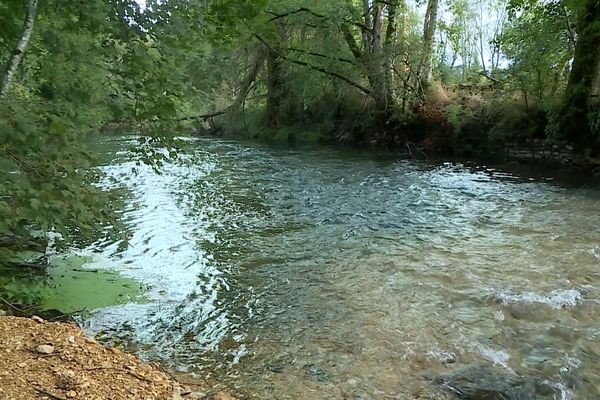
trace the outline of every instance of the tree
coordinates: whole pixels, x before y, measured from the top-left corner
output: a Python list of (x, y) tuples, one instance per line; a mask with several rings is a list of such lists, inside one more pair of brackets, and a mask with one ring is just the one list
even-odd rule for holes
[[(393, 1), (384, 3), (364, 1), (362, 3), (362, 11), (352, 10), (353, 17), (341, 22), (340, 27), (348, 48), (354, 57), (358, 65), (362, 67), (370, 85), (370, 94), (375, 101), (376, 109), (384, 114), (388, 113), (397, 106), (394, 83), (394, 60), (396, 53), (398, 41), (397, 33), (398, 10), (406, 12), (405, 2)], [(354, 29), (360, 32), (361, 44), (357, 43), (356, 38), (352, 31)]]
[(570, 62), (573, 55), (572, 37), (569, 31), (569, 20), (561, 2), (529, 4), (526, 8), (519, 9), (519, 16), (514, 15), (506, 25), (503, 34), (498, 37), (498, 41), (504, 53), (510, 61), (509, 70), (512, 78), (509, 82), (509, 86), (521, 91), (525, 100), (526, 108), (536, 107), (546, 111), (554, 107), (557, 94), (564, 90)]
[[(193, 37), (199, 30), (192, 24), (186, 24), (183, 31), (176, 32), (176, 20), (182, 13), (167, 13), (170, 19), (162, 19), (150, 8), (142, 12), (136, 2), (127, 0), (74, 2), (48, 0), (39, 4), (35, 30), (31, 30), (37, 2), (29, 2), (30, 8), (23, 32), (5, 30), (2, 43), (6, 43), (10, 34), (20, 35), (14, 41), (19, 43), (15, 55), (7, 55), (8, 46), (3, 46), (0, 58), (8, 60), (9, 82), (12, 93), (0, 102), (0, 166), (3, 172), (0, 182), (0, 241), (3, 245), (29, 241), (33, 232), (58, 232), (65, 241), (90, 240), (105, 232), (101, 227), (107, 225), (117, 229), (116, 196), (93, 185), (99, 177), (97, 162), (83, 143), (88, 136), (96, 134), (108, 122), (126, 123), (144, 135), (136, 148), (140, 162), (158, 165), (176, 153), (165, 155), (158, 147), (174, 147), (173, 133), (180, 132), (178, 120), (186, 106), (185, 99), (197, 97), (198, 89), (183, 76), (198, 57), (193, 45), (185, 46), (183, 38)], [(18, 14), (3, 15), (9, 26), (17, 25)]]
[(592, 125), (593, 121), (590, 116), (596, 114), (598, 107), (598, 92), (600, 84), (600, 3), (596, 0), (583, 0), (574, 4), (577, 17), (577, 41), (573, 58), (572, 66), (560, 113), (560, 124), (561, 132), (570, 140), (576, 143), (590, 144), (598, 140), (598, 137), (593, 138)]
[(23, 58), (33, 32), (34, 24), (38, 7), (38, 0), (28, 0), (27, 12), (22, 33), (18, 41), (14, 51), (8, 62), (0, 88), (0, 99), (6, 96), (8, 93), (15, 74)]

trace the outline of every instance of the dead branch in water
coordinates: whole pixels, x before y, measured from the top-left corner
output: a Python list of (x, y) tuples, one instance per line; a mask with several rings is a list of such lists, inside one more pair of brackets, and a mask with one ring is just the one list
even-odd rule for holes
[(201, 120), (205, 121), (209, 119), (220, 115), (224, 115), (227, 111), (217, 111), (215, 112), (209, 113), (197, 116), (190, 116), (179, 119), (179, 121), (197, 120)]

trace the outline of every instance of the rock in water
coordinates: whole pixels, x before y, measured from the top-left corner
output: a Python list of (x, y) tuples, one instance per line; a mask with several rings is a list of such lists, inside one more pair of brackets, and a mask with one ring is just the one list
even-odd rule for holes
[(308, 364), (304, 366), (304, 368), (306, 372), (310, 377), (314, 379), (322, 382), (326, 382), (330, 380), (330, 376), (328, 372), (324, 370), (317, 367), (316, 365), (312, 364)]
[(523, 379), (500, 370), (495, 369), (484, 365), (476, 365), (460, 369), (449, 373), (432, 376), (427, 377), (452, 392), (462, 399), (471, 400), (534, 400), (538, 398), (536, 387), (538, 382), (534, 379)]
[(52, 354), (54, 351), (54, 347), (50, 345), (38, 345), (36, 348), (36, 352), (42, 354)]

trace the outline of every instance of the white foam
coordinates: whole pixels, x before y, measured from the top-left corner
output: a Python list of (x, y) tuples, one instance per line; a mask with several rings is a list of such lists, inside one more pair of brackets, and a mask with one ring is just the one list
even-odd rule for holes
[(545, 380), (544, 383), (554, 389), (559, 391), (560, 393), (560, 400), (574, 400), (575, 398), (575, 393), (571, 390), (567, 388), (564, 384), (547, 380)]
[(570, 307), (575, 307), (582, 298), (582, 294), (580, 290), (576, 289), (570, 289), (566, 290), (554, 290), (547, 295), (543, 295), (532, 292), (526, 292), (518, 294), (502, 293), (495, 294), (495, 297), (505, 304), (526, 303), (541, 303), (546, 304), (555, 309), (558, 309)]
[(594, 257), (596, 260), (600, 261), (600, 248), (597, 246), (595, 246), (591, 251), (591, 253)]
[(498, 350), (488, 347), (481, 345), (477, 347), (479, 351), (483, 356), (494, 364), (503, 367), (514, 374), (514, 371), (509, 367), (508, 363), (510, 359), (510, 355), (507, 351), (502, 349)]

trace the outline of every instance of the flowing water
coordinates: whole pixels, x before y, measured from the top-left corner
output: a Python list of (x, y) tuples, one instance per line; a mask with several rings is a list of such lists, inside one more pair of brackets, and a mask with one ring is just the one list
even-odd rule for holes
[[(186, 379), (218, 384), (252, 399), (393, 399), (438, 398), (459, 391), (449, 375), (478, 375), (481, 386), (513, 385), (512, 399), (593, 399), (600, 393), (600, 191), (596, 184), (567, 186), (543, 179), (531, 179), (483, 166), (411, 161), (375, 152), (316, 148), (280, 148), (210, 139), (189, 140), (189, 150), (179, 162), (166, 166), (160, 175), (143, 166), (132, 176), (133, 156), (122, 150), (104, 169), (108, 177), (125, 182), (133, 193), (122, 215), (131, 231), (127, 242), (98, 242), (86, 251), (95, 255), (92, 267), (112, 268), (143, 283), (149, 302), (100, 309), (84, 321), (86, 329), (126, 340), (139, 355), (162, 362), (186, 375)], [(126, 149), (127, 137), (111, 141), (110, 147)]]

